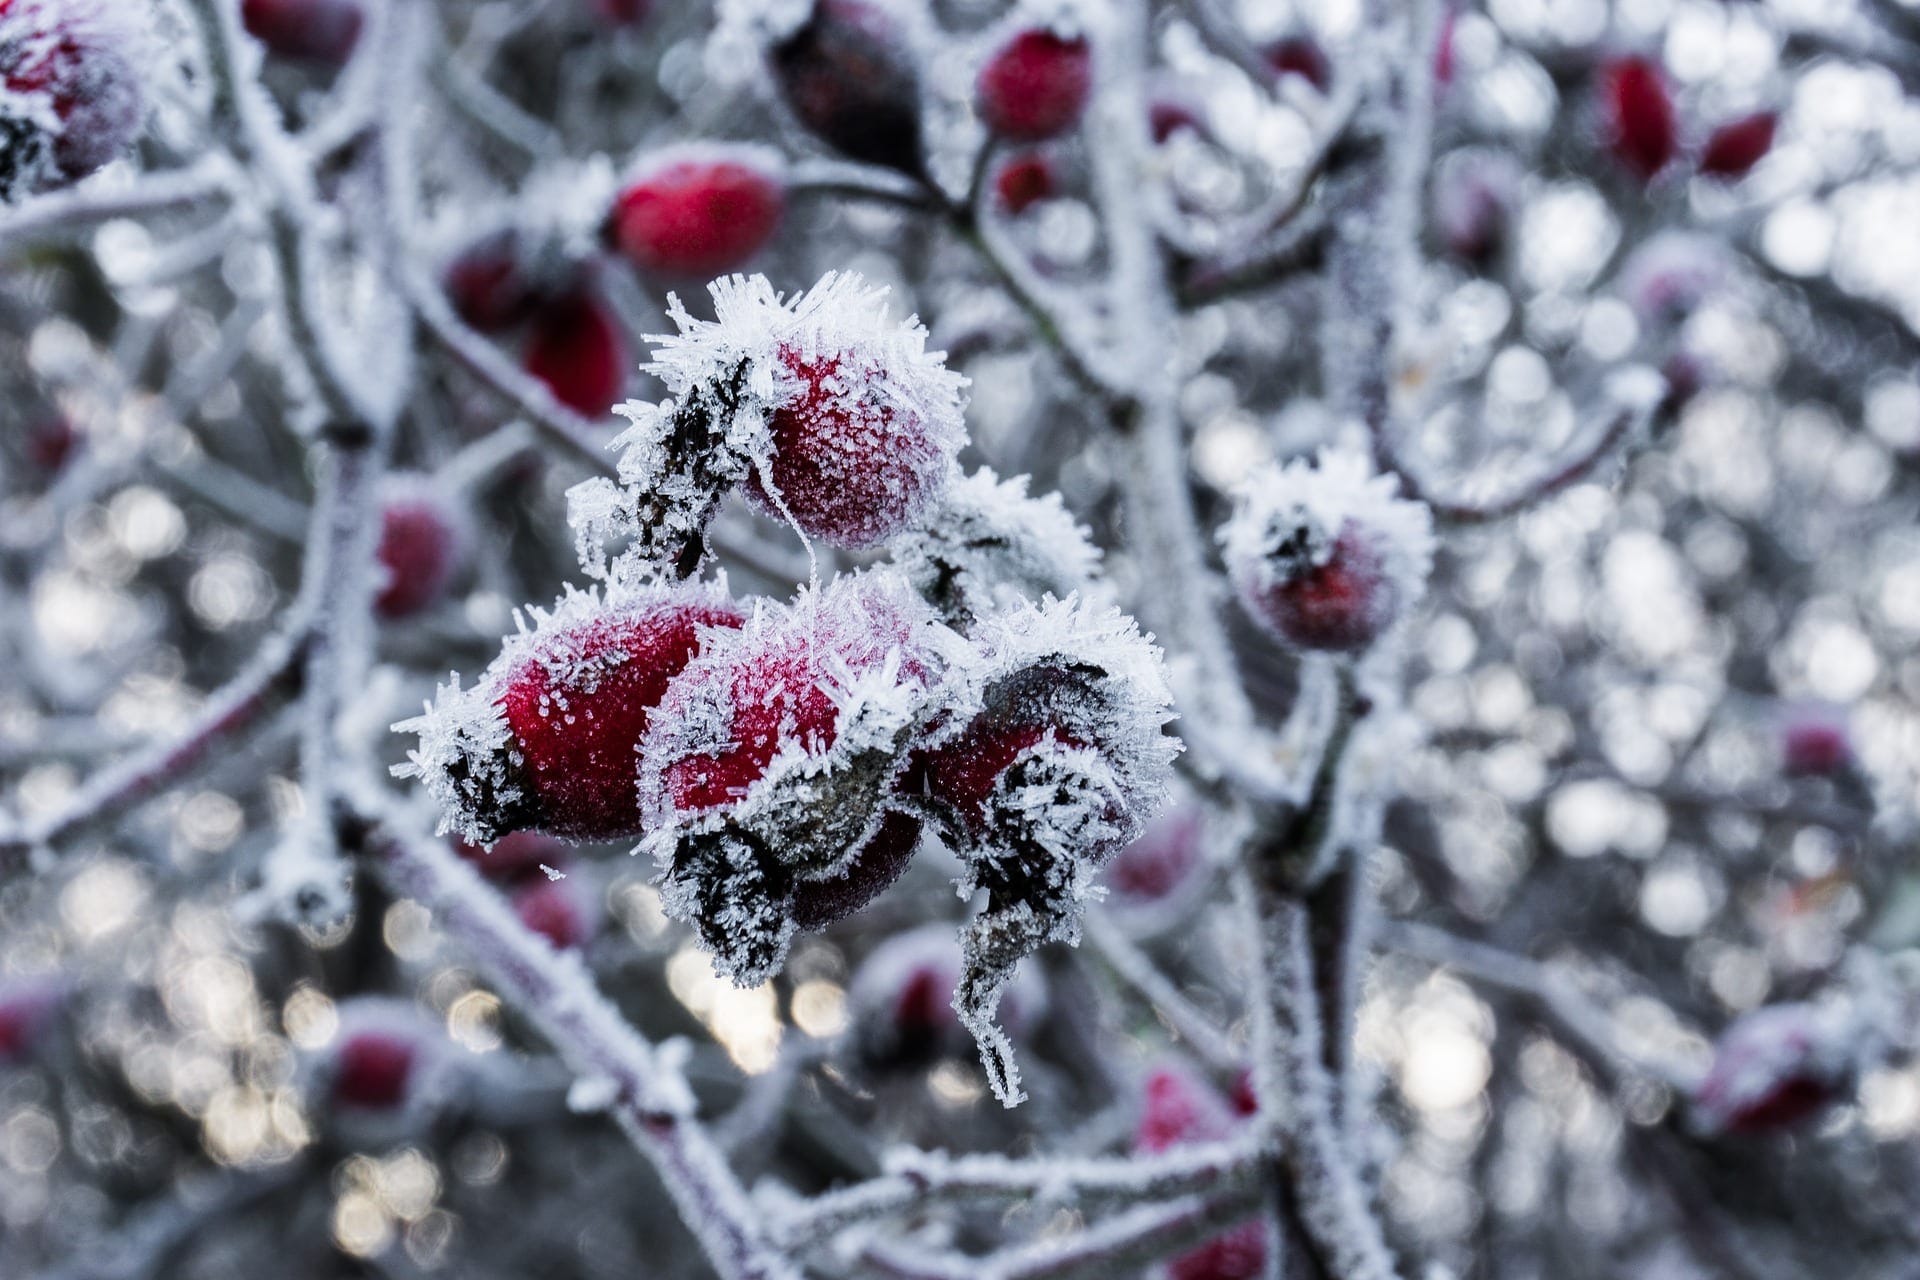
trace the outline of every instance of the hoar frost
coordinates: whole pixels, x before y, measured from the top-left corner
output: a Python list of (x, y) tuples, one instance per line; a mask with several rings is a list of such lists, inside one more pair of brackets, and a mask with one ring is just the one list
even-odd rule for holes
[(813, 537), (846, 547), (875, 546), (913, 526), (945, 489), (966, 436), (959, 397), (965, 381), (925, 348), (926, 330), (913, 318), (897, 323), (887, 314), (885, 289), (867, 286), (857, 275), (826, 274), (811, 291), (784, 300), (762, 276), (724, 278), (710, 286), (717, 319), (697, 321), (674, 296), (669, 307), (679, 333), (651, 336), (657, 358), (645, 368), (661, 378), (673, 397), (655, 405), (632, 402), (618, 410), (633, 423), (613, 444), (622, 451), (617, 480), (586, 481), (569, 495), (584, 560), (615, 539), (630, 539), (629, 559), (687, 574), (700, 561), (705, 531), (725, 494), (739, 485), (762, 510)]

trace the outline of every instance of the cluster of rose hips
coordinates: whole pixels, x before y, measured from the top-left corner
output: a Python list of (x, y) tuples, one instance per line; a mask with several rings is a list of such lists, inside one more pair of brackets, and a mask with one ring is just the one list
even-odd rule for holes
[[(721, 970), (743, 985), (762, 982), (781, 967), (795, 932), (821, 928), (860, 908), (899, 878), (929, 828), (962, 858), (964, 892), (985, 892), (985, 910), (963, 929), (955, 1013), (979, 1039), (996, 1093), (1017, 1098), (1017, 1077), (994, 1013), (1020, 959), (1048, 941), (1072, 937), (1097, 869), (1137, 834), (1159, 804), (1174, 750), (1158, 653), (1125, 616), (1090, 599), (1096, 555), (1056, 501), (1029, 498), (1022, 483), (958, 474), (963, 381), (924, 347), (925, 329), (887, 316), (883, 292), (832, 274), (804, 295), (782, 300), (763, 279), (729, 278), (712, 285), (717, 319), (700, 322), (674, 302), (678, 334), (656, 338), (655, 372), (673, 398), (626, 406), (618, 478), (584, 482), (569, 496), (585, 569), (601, 583), (569, 593), (515, 637), (473, 687), (445, 687), (427, 715), (404, 726), (422, 738), (406, 767), (442, 805), (447, 826), (480, 845), (531, 830), (579, 842), (636, 838), (657, 862), (668, 913), (691, 924)], [(735, 600), (720, 579), (701, 579), (709, 522), (733, 492), (810, 539), (846, 548), (887, 548), (892, 559), (805, 589), (793, 600)]]

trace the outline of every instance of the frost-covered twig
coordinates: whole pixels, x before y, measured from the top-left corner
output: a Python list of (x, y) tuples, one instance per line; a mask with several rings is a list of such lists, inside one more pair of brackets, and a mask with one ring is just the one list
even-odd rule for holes
[(1242, 1195), (1206, 1199), (1190, 1198), (1134, 1209), (1073, 1235), (1009, 1248), (984, 1258), (918, 1252), (875, 1243), (867, 1248), (862, 1259), (880, 1274), (898, 1280), (1072, 1280), (1077, 1277), (1107, 1276), (1171, 1257), (1209, 1239), (1255, 1211), (1258, 1201), (1254, 1196)]
[(1138, 991), (1180, 1037), (1213, 1069), (1224, 1074), (1236, 1073), (1244, 1064), (1244, 1056), (1235, 1050), (1222, 1031), (1175, 986), (1132, 941), (1101, 913), (1090, 913), (1085, 923), (1085, 937), (1113, 972)]
[(1012, 1159), (995, 1155), (948, 1156), (937, 1152), (901, 1151), (888, 1157), (889, 1172), (880, 1178), (818, 1196), (797, 1207), (773, 1229), (774, 1238), (791, 1249), (805, 1249), (853, 1226), (934, 1204), (1006, 1200), (1127, 1205), (1198, 1194), (1215, 1195), (1252, 1190), (1261, 1180), (1273, 1152), (1257, 1140), (1187, 1145), (1153, 1157), (1058, 1159)]
[(1478, 501), (1451, 501), (1431, 495), (1404, 466), (1394, 466), (1408, 495), (1427, 503), (1437, 521), (1455, 526), (1490, 523), (1512, 517), (1582, 481), (1618, 452), (1645, 424), (1652, 408), (1621, 406), (1612, 411), (1603, 427), (1585, 444), (1571, 451), (1569, 455), (1550, 464), (1539, 477), (1514, 487), (1509, 493)]
[(214, 156), (183, 169), (143, 175), (131, 185), (115, 188), (89, 184), (71, 190), (36, 197), (0, 217), (0, 259), (48, 241), (69, 239), (117, 218), (140, 218), (210, 204), (233, 193), (233, 165), (223, 156)]
[(507, 903), (441, 841), (422, 835), (394, 802), (368, 785), (355, 789), (349, 800), (365, 828), (361, 840), (372, 867), (394, 892), (428, 905), (444, 930), (515, 1008), (537, 1025), (578, 1074), (583, 1095), (594, 1094), (656, 1170), (685, 1221), (724, 1280), (797, 1280), (799, 1272), (766, 1237), (762, 1222), (695, 1113), (695, 1102), (676, 1064), (630, 1025), (598, 990), (576, 954), (559, 952), (517, 918)]
[(1385, 948), (1457, 971), (1476, 982), (1527, 1000), (1565, 1046), (1585, 1062), (1608, 1087), (1618, 1089), (1629, 1073), (1652, 1079), (1678, 1092), (1687, 1092), (1694, 1083), (1692, 1075), (1675, 1064), (1629, 1053), (1613, 1030), (1609, 1015), (1557, 972), (1530, 959), (1408, 920), (1382, 924), (1379, 943)]
[(105, 822), (165, 790), (259, 718), (280, 694), (297, 687), (310, 632), (308, 616), (299, 613), (261, 647), (251, 662), (228, 683), (210, 695), (204, 707), (179, 733), (98, 774), (84, 783), (62, 807), (43, 818), (0, 831), (0, 875), (19, 871), (33, 850), (54, 844), (88, 827)]

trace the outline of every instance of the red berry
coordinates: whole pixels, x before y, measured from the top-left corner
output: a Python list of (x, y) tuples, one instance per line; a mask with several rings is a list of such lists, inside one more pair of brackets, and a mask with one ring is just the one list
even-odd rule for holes
[[(12, 100), (0, 105), (0, 199), (72, 183), (96, 171), (129, 146), (140, 128), (145, 109), (131, 17), (117, 11), (118, 0), (65, 4), (41, 0), (16, 0), (0, 9), (0, 86)], [(40, 112), (51, 108), (51, 128)]]
[(1134, 1140), (1135, 1150), (1147, 1153), (1159, 1153), (1180, 1145), (1224, 1140), (1236, 1128), (1232, 1113), (1213, 1087), (1182, 1065), (1170, 1063), (1156, 1068), (1146, 1077), (1142, 1109)]
[(619, 26), (636, 26), (648, 16), (652, 8), (651, 0), (591, 0), (591, 7), (596, 17), (609, 24)]
[(575, 292), (542, 308), (535, 317), (524, 361), (528, 372), (547, 386), (557, 400), (585, 418), (601, 418), (619, 398), (631, 360), (624, 333), (604, 302), (589, 293)]
[(729, 606), (667, 604), (606, 613), (543, 637), (504, 674), (498, 700), (521, 760), (520, 775), (541, 829), (574, 840), (602, 840), (637, 835), (642, 827), (635, 788), (636, 752), (667, 684), (699, 652), (701, 627), (737, 627), (742, 619)]
[(1252, 1069), (1248, 1067), (1242, 1069), (1237, 1073), (1229, 1097), (1230, 1104), (1235, 1114), (1244, 1117), (1257, 1114), (1260, 1109)]
[(1305, 34), (1279, 38), (1265, 47), (1263, 56), (1278, 80), (1290, 75), (1300, 76), (1321, 93), (1327, 92), (1332, 82), (1333, 68), (1327, 54), (1317, 40)]
[(757, 471), (747, 480), (746, 493), (771, 518), (790, 518), (804, 532), (848, 549), (875, 546), (910, 527), (949, 478), (952, 440), (943, 428), (887, 393), (889, 370), (875, 365), (872, 356), (854, 349), (810, 355), (785, 345), (777, 355), (790, 381), (768, 423), (774, 451), (768, 469), (777, 501)]
[(842, 876), (797, 882), (791, 906), (795, 923), (802, 930), (815, 931), (862, 909), (898, 880), (918, 849), (921, 833), (920, 820), (894, 809), (884, 814), (878, 827)]
[(513, 890), (510, 901), (516, 915), (527, 928), (543, 937), (557, 950), (578, 949), (595, 933), (595, 923), (587, 893), (575, 887), (573, 879), (549, 880), (543, 875)]
[(244, 28), (278, 57), (337, 67), (348, 61), (359, 38), (365, 18), (359, 0), (242, 0), (241, 11)]
[(512, 228), (504, 228), (476, 240), (458, 254), (446, 268), (445, 283), (447, 294), (458, 315), (471, 327), (488, 334), (501, 332), (529, 318), (537, 304), (539, 291), (528, 271), (520, 238)]
[(1443, 163), (1436, 175), (1433, 195), (1434, 225), (1444, 246), (1454, 257), (1483, 269), (1495, 263), (1509, 241), (1521, 178), (1511, 159), (1500, 153), (1473, 150), (1454, 153)]
[(1662, 68), (1652, 59), (1630, 55), (1610, 62), (1602, 71), (1603, 112), (1607, 144), (1617, 159), (1632, 173), (1644, 181), (1651, 180), (1674, 159), (1678, 148), (1678, 129), (1675, 110)]
[(978, 109), (987, 126), (1002, 137), (1032, 141), (1053, 137), (1075, 126), (1086, 108), (1092, 85), (1091, 49), (1085, 37), (1063, 37), (1049, 30), (1036, 28), (1021, 31), (999, 49), (981, 71), (977, 84)]
[(1771, 112), (1759, 112), (1721, 125), (1713, 131), (1702, 153), (1698, 167), (1700, 174), (1733, 180), (1744, 177), (1772, 148), (1777, 126), (1777, 116)]
[(1167, 810), (1147, 826), (1141, 836), (1117, 854), (1105, 873), (1115, 906), (1146, 906), (1164, 902), (1190, 883), (1204, 861), (1205, 816), (1197, 805), (1187, 804)]
[(397, 1033), (379, 1030), (364, 1030), (344, 1038), (335, 1054), (332, 1096), (337, 1105), (375, 1110), (391, 1110), (406, 1102), (409, 1084), (417, 1066), (418, 1048), (412, 1041)]
[(488, 849), (466, 840), (455, 840), (454, 847), (459, 856), (474, 865), (484, 877), (497, 883), (508, 884), (545, 874), (539, 870), (543, 865), (557, 869), (566, 867), (571, 855), (571, 847), (560, 839), (534, 831), (518, 831), (504, 835)]
[(903, 31), (885, 9), (857, 0), (816, 0), (807, 21), (769, 51), (770, 63), (785, 101), (803, 126), (849, 157), (917, 174), (923, 168), (918, 72)]
[(388, 619), (415, 615), (439, 601), (461, 568), (466, 552), (464, 531), (459, 516), (446, 505), (422, 477), (399, 478), (383, 507), (381, 533), (375, 554), (385, 578), (373, 602), (377, 612)]
[(665, 156), (633, 179), (616, 200), (609, 226), (611, 240), (638, 268), (669, 275), (712, 277), (740, 267), (769, 241), (782, 218), (785, 200), (783, 186), (773, 171), (743, 149), (736, 152), (716, 151), (704, 156), (682, 154)]
[(1203, 1245), (1169, 1260), (1166, 1273), (1169, 1280), (1254, 1280), (1265, 1275), (1269, 1244), (1266, 1224), (1256, 1218), (1233, 1228)]
[(1718, 1040), (1712, 1065), (1693, 1093), (1695, 1115), (1715, 1132), (1755, 1134), (1792, 1129), (1816, 1117), (1837, 1099), (1849, 1071), (1844, 1051), (1814, 1005), (1796, 1003), (1771, 1006), (1748, 1013), (1731, 1024)]
[(1383, 557), (1362, 529), (1350, 522), (1341, 530), (1328, 561), (1268, 587), (1253, 601), (1261, 617), (1284, 639), (1302, 649), (1351, 653), (1365, 649), (1387, 629), (1402, 609), (1398, 589), (1385, 570)]
[(0, 1064), (22, 1062), (32, 1054), (56, 1016), (65, 997), (63, 987), (50, 978), (21, 978), (8, 980), (0, 986)]
[[(849, 987), (849, 1002), (854, 1010), (865, 1055), (872, 1064), (900, 1067), (927, 1064), (945, 1055), (966, 1053), (971, 1046), (952, 1004), (961, 973), (961, 949), (954, 931), (943, 925), (927, 925), (890, 938), (868, 954), (856, 970)], [(1028, 966), (1019, 968), (999, 1007), (1003, 1027), (1014, 1038), (1024, 1037), (1043, 1018), (1048, 996), (1041, 978)]]
[(1058, 191), (1058, 182), (1054, 167), (1042, 154), (1030, 152), (1016, 157), (1000, 168), (995, 179), (995, 190), (1001, 206), (1010, 215), (1018, 215), (1034, 203), (1055, 196)]
[(62, 415), (50, 415), (36, 419), (27, 431), (25, 449), (28, 460), (42, 472), (51, 474), (62, 469), (82, 444), (84, 437), (69, 419)]
[(1831, 776), (1844, 770), (1852, 761), (1852, 747), (1845, 720), (1836, 713), (1822, 709), (1803, 709), (1794, 713), (1784, 728), (1782, 739), (1782, 766), (1787, 774), (1798, 777)]
[(818, 756), (832, 749), (838, 733), (842, 690), (848, 681), (880, 670), (897, 657), (900, 684), (920, 685), (926, 680), (922, 631), (927, 615), (916, 610), (917, 601), (877, 577), (844, 577), (778, 615), (768, 610), (689, 667), (663, 699), (654, 736), (646, 745), (642, 786), (657, 817), (722, 809), (743, 798), (781, 752), (796, 749)]

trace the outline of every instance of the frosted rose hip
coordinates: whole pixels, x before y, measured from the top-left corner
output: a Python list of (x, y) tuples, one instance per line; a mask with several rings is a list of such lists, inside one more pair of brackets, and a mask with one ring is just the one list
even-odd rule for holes
[(1300, 460), (1255, 474), (1243, 487), (1241, 500), (1221, 536), (1227, 567), (1243, 607), (1274, 636), (1299, 649), (1351, 654), (1364, 652), (1406, 616), (1424, 589), (1432, 554), (1431, 517), (1424, 505), (1395, 498), (1396, 479), (1374, 475), (1369, 463), (1359, 455), (1323, 450), (1315, 466)]
[(620, 192), (610, 218), (609, 233), (614, 245), (641, 269), (664, 274), (709, 277), (740, 267), (766, 244), (779, 225), (785, 206), (784, 188), (773, 165), (755, 149), (741, 147), (669, 152), (650, 161)]
[(606, 303), (589, 293), (577, 292), (546, 305), (534, 316), (525, 356), (525, 369), (549, 388), (556, 399), (583, 417), (599, 420), (618, 399), (631, 361), (625, 337)]
[(1605, 143), (1622, 165), (1642, 181), (1651, 180), (1674, 159), (1678, 149), (1678, 126), (1675, 111), (1663, 70), (1655, 60), (1638, 56), (1619, 57), (1602, 68), (1600, 79)]
[(976, 93), (980, 115), (991, 130), (1005, 138), (1032, 141), (1053, 137), (1073, 127), (1085, 111), (1092, 84), (1091, 48), (1084, 37), (1037, 28), (1019, 32), (994, 54), (980, 73)]
[(536, 612), (537, 627), (509, 640), (504, 652), (470, 690), (448, 685), (425, 716), (395, 727), (420, 734), (422, 743), (396, 772), (419, 777), (444, 810), (443, 825), (481, 843), (515, 830), (535, 829), (574, 840), (607, 840), (634, 836), (643, 829), (635, 786), (638, 748), (669, 681), (698, 653), (711, 631), (738, 626), (741, 616), (717, 589), (690, 586), (677, 588), (611, 587), (606, 601), (594, 593), (569, 594), (551, 613)]
[(357, 43), (364, 23), (364, 13), (358, 0), (241, 0), (243, 26), (275, 56), (333, 66), (346, 63)]

